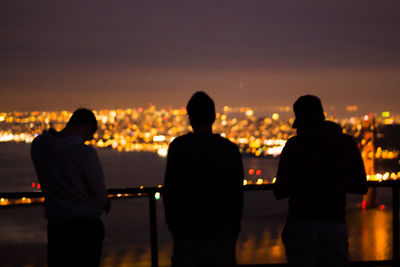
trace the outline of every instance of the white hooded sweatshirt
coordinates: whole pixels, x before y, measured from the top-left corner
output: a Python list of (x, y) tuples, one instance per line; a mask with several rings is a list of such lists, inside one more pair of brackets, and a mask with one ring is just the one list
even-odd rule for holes
[(104, 177), (101, 165), (96, 150), (92, 147), (84, 144), (82, 138), (78, 135), (61, 136), (57, 131), (49, 130), (35, 138), (31, 147), (31, 155), (41, 187), (45, 197), (45, 214), (49, 221), (57, 221), (78, 218), (97, 217), (101, 214), (105, 207), (107, 202), (107, 192), (104, 181)]

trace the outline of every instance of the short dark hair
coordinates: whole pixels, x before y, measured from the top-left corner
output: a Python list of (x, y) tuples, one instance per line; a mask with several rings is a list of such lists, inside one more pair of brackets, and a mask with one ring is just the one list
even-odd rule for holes
[(77, 126), (90, 125), (94, 134), (97, 130), (97, 122), (96, 118), (94, 114), (91, 110), (84, 108), (77, 108), (79, 109), (75, 110), (68, 122), (66, 126)]
[(215, 115), (215, 106), (214, 102), (206, 93), (202, 91), (198, 91), (191, 97), (186, 107), (189, 118), (197, 122), (202, 123), (213, 124), (215, 120), (216, 116)]
[(311, 95), (303, 95), (297, 99), (293, 106), (294, 114), (295, 112), (296, 119), (293, 125), (294, 128), (297, 128), (298, 124), (297, 122), (297, 118), (301, 118), (309, 124), (317, 124), (325, 120), (324, 112), (321, 101), (317, 96)]

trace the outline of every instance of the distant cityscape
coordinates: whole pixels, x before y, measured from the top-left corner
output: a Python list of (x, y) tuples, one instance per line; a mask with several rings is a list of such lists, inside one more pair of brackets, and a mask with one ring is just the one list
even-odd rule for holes
[[(98, 129), (93, 140), (87, 143), (100, 148), (116, 150), (120, 152), (141, 151), (156, 153), (162, 157), (167, 156), (169, 143), (176, 137), (191, 131), (185, 108), (158, 109), (153, 104), (145, 108), (141, 107), (129, 109), (101, 110), (94, 111), (98, 121)], [(244, 156), (257, 157), (278, 157), (287, 141), (296, 131), (291, 127), (295, 118), (283, 119), (279, 112), (289, 112), (285, 109), (266, 116), (255, 116), (255, 111), (249, 107), (235, 108), (226, 106), (216, 114), (216, 121), (213, 126), (213, 131), (237, 144)], [(368, 159), (374, 158), (375, 165), (373, 173), (367, 175), (367, 179), (381, 181), (400, 178), (400, 160), (399, 156), (400, 146), (400, 115), (395, 115), (386, 110), (380, 114), (369, 114), (359, 117), (352, 117), (340, 119), (327, 115), (327, 119), (335, 122), (341, 125), (344, 132), (354, 137), (361, 151), (365, 164), (367, 164)], [(58, 131), (64, 127), (72, 114), (70, 111), (37, 111), (29, 112), (13, 111), (15, 112), (0, 113), (0, 142), (18, 142), (31, 143), (35, 137), (51, 127)], [(261, 174), (261, 170), (255, 169), (250, 169), (245, 172), (248, 178), (244, 179), (244, 185), (274, 183), (275, 177), (267, 180), (259, 178), (251, 179)], [(373, 152), (368, 152), (364, 147), (371, 146), (370, 141), (365, 139), (364, 135), (366, 122), (374, 129), (376, 137), (373, 146)], [(39, 199), (24, 198), (13, 201), (2, 198), (0, 202), (0, 206), (15, 204), (29, 204), (35, 201), (43, 202), (43, 198)], [(32, 187), (40, 190), (40, 184), (32, 183)], [(113, 197), (122, 197), (122, 195), (117, 195)]]
[[(129, 109), (101, 110), (94, 111), (97, 117), (99, 128), (90, 144), (102, 148), (108, 148), (120, 151), (143, 151), (156, 152), (161, 156), (166, 156), (169, 144), (174, 138), (190, 131), (191, 127), (188, 122), (185, 108), (175, 109), (158, 109), (152, 104), (145, 108), (141, 107)], [(237, 144), (243, 154), (251, 156), (279, 156), (288, 138), (296, 133), (291, 126), (294, 118), (282, 119), (279, 112), (272, 113), (270, 116), (256, 117), (254, 110), (248, 107), (234, 108), (226, 106), (216, 114), (216, 121), (213, 126), (213, 131)], [(5, 113), (0, 113), (0, 142), (23, 142), (30, 143), (34, 138), (43, 131), (52, 127), (56, 130), (61, 130), (72, 115), (71, 111), (41, 111), (25, 112), (16, 111)], [(327, 115), (327, 119), (339, 123), (343, 128), (344, 132), (353, 136), (359, 141), (360, 145), (364, 145), (361, 134), (363, 130), (362, 122), (373, 118), (377, 128), (386, 125), (400, 124), (400, 115), (393, 115), (388, 110), (379, 114), (370, 114), (359, 117), (352, 117), (340, 119)], [(396, 158), (399, 154), (398, 150), (389, 150), (377, 146), (376, 158)]]

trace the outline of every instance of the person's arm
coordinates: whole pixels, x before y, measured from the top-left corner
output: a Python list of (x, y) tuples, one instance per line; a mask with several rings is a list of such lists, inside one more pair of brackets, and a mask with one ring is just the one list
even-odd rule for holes
[(174, 192), (173, 194), (174, 186), (174, 178), (177, 166), (176, 165), (176, 158), (177, 156), (175, 152), (175, 144), (173, 141), (169, 146), (167, 160), (166, 171), (164, 179), (163, 190), (163, 201), (165, 213), (165, 217), (167, 225), (169, 225), (172, 223), (174, 217), (173, 213), (174, 209)]
[(294, 166), (291, 166), (290, 158), (291, 148), (291, 144), (290, 140), (288, 140), (280, 156), (276, 180), (274, 184), (273, 191), (275, 198), (279, 200), (283, 199), (288, 197), (290, 193), (290, 178), (291, 180), (290, 173), (290, 169)]
[(355, 142), (351, 139), (349, 142), (349, 146), (351, 157), (348, 180), (347, 185), (347, 193), (359, 194), (363, 194), (367, 193), (368, 189), (368, 185), (367, 183), (365, 169), (362, 157), (360, 151), (357, 146)]
[(88, 153), (88, 155), (84, 163), (83, 167), (84, 177), (87, 189), (87, 192), (95, 204), (95, 205), (104, 210), (108, 213), (110, 209), (110, 202), (107, 195), (107, 190), (105, 186), (103, 170), (99, 159), (97, 153), (95, 149), (91, 148)]
[(234, 171), (233, 175), (234, 183), (232, 190), (232, 199), (234, 210), (233, 215), (233, 219), (237, 224), (237, 233), (238, 235), (240, 230), (241, 224), (241, 222), (243, 211), (244, 185), (243, 184), (244, 176), (244, 172), (242, 160), (241, 155), (239, 150), (236, 146), (235, 148), (234, 159), (234, 166), (233, 164)]

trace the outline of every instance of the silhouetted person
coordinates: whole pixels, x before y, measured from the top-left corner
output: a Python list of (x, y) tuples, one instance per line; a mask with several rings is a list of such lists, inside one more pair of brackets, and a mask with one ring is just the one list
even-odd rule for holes
[(350, 193), (365, 194), (367, 190), (366, 176), (360, 152), (352, 137), (343, 134), (340, 125), (325, 120), (323, 109), (319, 98), (311, 95), (300, 96), (293, 107), (296, 118), (293, 125), (297, 130), (297, 136), (290, 138), (283, 149), (280, 159), (274, 193), (277, 199), (289, 198), (289, 208), (287, 222), (282, 235), (282, 239), (285, 245), (287, 259), (290, 266), (300, 266), (304, 267), (313, 266), (349, 266), (347, 231), (345, 225), (345, 214), (346, 192)]
[(91, 140), (97, 129), (97, 121), (92, 111), (85, 109), (79, 109), (74, 112), (63, 131), (57, 132), (51, 129), (35, 138), (31, 147), (31, 154), (39, 181), (45, 198), (45, 215), (48, 221), (47, 233), (48, 241), (48, 267), (73, 266), (98, 266), (100, 262), (104, 232), (103, 224), (99, 216), (104, 211), (108, 212), (110, 207), (105, 186), (102, 168), (95, 149), (83, 143), (87, 140)]
[(212, 125), (215, 120), (215, 109), (213, 100), (203, 92), (196, 92), (186, 106), (193, 132), (176, 138), (169, 147), (163, 197), (166, 221), (174, 239), (174, 247), (172, 262), (172, 267), (211, 266), (235, 266), (236, 262), (235, 258), (236, 242), (240, 230), (243, 201), (243, 180), (244, 176), (241, 156), (236, 145), (217, 134), (212, 134)]

